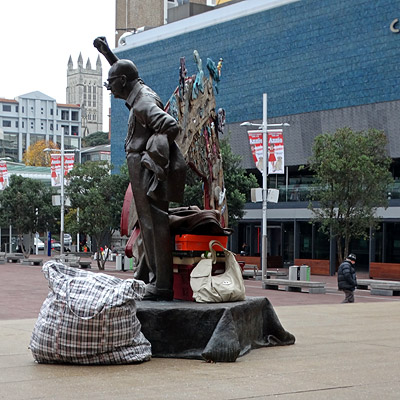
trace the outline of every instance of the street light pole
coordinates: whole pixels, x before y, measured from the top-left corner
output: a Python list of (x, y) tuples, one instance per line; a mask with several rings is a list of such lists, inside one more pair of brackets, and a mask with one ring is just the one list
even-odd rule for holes
[(263, 93), (263, 118), (262, 125), (257, 124), (246, 121), (240, 124), (242, 126), (258, 126), (258, 131), (262, 132), (263, 153), (262, 174), (262, 244), (261, 255), (262, 277), (263, 283), (267, 277), (268, 246), (267, 227), (267, 209), (268, 189), (267, 185), (268, 169), (268, 134), (267, 130), (268, 126), (272, 127), (289, 126), (291, 125), (288, 123), (267, 124), (267, 94)]
[(64, 190), (64, 182), (65, 182), (64, 178), (65, 174), (64, 152), (64, 133), (62, 130), (61, 135), (61, 177), (60, 182), (61, 186), (60, 201), (61, 208), (60, 227), (60, 244), (61, 246), (60, 251), (60, 255), (64, 254), (64, 215), (65, 211)]
[[(65, 203), (65, 161), (64, 157), (66, 152), (79, 152), (79, 162), (81, 161), (80, 154), (80, 150), (65, 150), (64, 143), (64, 136), (62, 132), (61, 139), (61, 149), (57, 149), (47, 148), (44, 149), (45, 152), (60, 151), (60, 158), (61, 156), (60, 164), (61, 168), (60, 185), (60, 207), (61, 211), (60, 224), (60, 244), (61, 248), (60, 250), (60, 254), (64, 254), (64, 225)], [(78, 236), (78, 245), (79, 243), (79, 234)], [(79, 214), (79, 209), (78, 212)]]
[(262, 281), (266, 280), (267, 270), (267, 247), (268, 243), (267, 238), (267, 200), (268, 190), (267, 186), (268, 168), (268, 148), (267, 125), (267, 95), (265, 92), (263, 95), (263, 120), (262, 125), (263, 147), (263, 159), (262, 182), (263, 183), (262, 190), (262, 257), (261, 261), (262, 269)]

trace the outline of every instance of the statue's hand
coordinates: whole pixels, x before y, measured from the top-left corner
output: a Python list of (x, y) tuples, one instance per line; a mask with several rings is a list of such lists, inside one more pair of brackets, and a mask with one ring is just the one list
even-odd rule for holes
[(96, 47), (101, 54), (103, 54), (109, 63), (111, 65), (112, 65), (119, 60), (118, 59), (114, 53), (113, 53), (109, 47), (109, 46), (105, 37), (98, 37), (94, 40), (93, 44), (95, 48)]
[(99, 52), (103, 54), (109, 51), (109, 46), (107, 42), (106, 37), (98, 37), (94, 40), (93, 44), (98, 50)]

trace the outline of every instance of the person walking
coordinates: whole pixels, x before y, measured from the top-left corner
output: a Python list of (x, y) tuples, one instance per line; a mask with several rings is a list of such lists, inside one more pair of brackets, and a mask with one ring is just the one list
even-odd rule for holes
[(354, 303), (354, 292), (357, 285), (356, 271), (355, 270), (354, 265), (356, 261), (356, 255), (350, 253), (346, 258), (344, 262), (339, 266), (338, 273), (338, 289), (343, 291), (345, 295), (345, 299), (341, 303)]

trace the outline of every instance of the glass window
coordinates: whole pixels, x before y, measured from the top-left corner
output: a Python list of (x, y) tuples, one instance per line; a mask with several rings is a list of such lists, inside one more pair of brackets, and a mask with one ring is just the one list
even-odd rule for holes
[(283, 230), (283, 258), (284, 262), (288, 262), (293, 263), (294, 261), (294, 226), (293, 222), (286, 222), (282, 224)]
[(15, 127), (18, 128), (19, 126), (19, 121), (15, 121)]
[(78, 121), (79, 113), (78, 111), (72, 111), (71, 114), (71, 120), (74, 121)]
[(3, 143), (4, 147), (3, 148), (3, 152), (2, 156), (7, 157), (11, 157), (15, 159), (18, 159), (18, 135), (16, 134), (8, 134), (4, 133)]
[(79, 127), (77, 126), (72, 126), (71, 129), (71, 135), (78, 136), (79, 134)]
[(61, 120), (69, 120), (69, 111), (67, 110), (62, 110), (61, 113)]
[(375, 259), (372, 261), (379, 262), (383, 262), (383, 230), (384, 224), (380, 223), (373, 233), (373, 241), (372, 243), (375, 247), (375, 251), (372, 251), (372, 256), (374, 253)]
[(300, 233), (300, 241), (299, 258), (304, 259), (312, 259), (312, 224), (311, 224), (307, 222), (300, 222), (299, 221), (298, 226)]
[[(359, 238), (351, 240), (349, 247), (351, 252), (356, 254), (357, 256), (357, 268), (367, 269), (369, 264), (369, 242), (368, 238), (367, 240), (363, 238)], [(369, 229), (365, 232), (367, 236), (369, 233)]]
[(11, 112), (11, 105), (3, 104), (2, 108), (3, 110), (3, 111), (7, 112)]
[(3, 120), (2, 125), (4, 127), (11, 127), (11, 121), (5, 120)]
[(35, 144), (36, 142), (40, 141), (45, 140), (45, 135), (41, 135), (31, 134), (30, 137), (30, 146)]
[(400, 263), (400, 222), (395, 222), (391, 223), (386, 223), (386, 230), (385, 234), (386, 240), (386, 254), (385, 261), (389, 263)]
[(329, 236), (318, 229), (318, 225), (316, 225), (314, 229), (315, 229), (314, 251), (314, 259), (322, 259), (327, 260), (329, 259), (330, 249), (330, 243)]
[(19, 107), (18, 104), (15, 108), (15, 111), (18, 112), (19, 111)]
[(65, 137), (64, 142), (65, 148), (68, 149), (78, 149), (79, 147), (79, 143), (80, 139), (77, 137), (71, 136), (67, 136), (69, 137)]

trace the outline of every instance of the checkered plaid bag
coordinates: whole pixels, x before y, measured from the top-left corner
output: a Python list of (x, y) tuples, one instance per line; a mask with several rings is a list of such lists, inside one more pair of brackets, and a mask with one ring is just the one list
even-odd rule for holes
[(136, 315), (136, 307), (135, 300), (143, 298), (146, 285), (141, 281), (133, 279), (124, 280), (104, 274), (90, 272), (68, 267), (60, 263), (49, 261), (43, 265), (42, 271), (49, 283), (50, 291), (42, 306), (31, 337), (30, 346), (34, 359), (41, 363), (107, 364), (120, 364), (145, 361), (151, 358), (151, 346), (141, 331), (141, 325)]

